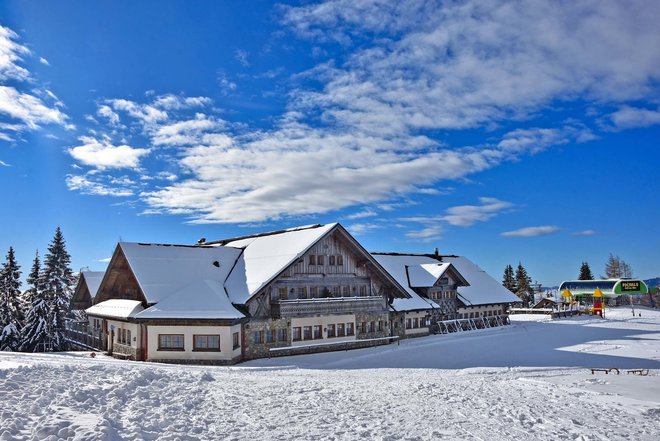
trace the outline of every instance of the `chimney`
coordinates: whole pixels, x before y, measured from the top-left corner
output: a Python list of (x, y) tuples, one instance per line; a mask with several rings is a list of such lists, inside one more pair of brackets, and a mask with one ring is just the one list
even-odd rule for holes
[(439, 256), (439, 249), (436, 247), (434, 251), (434, 254), (436, 257)]
[(197, 245), (202, 245), (206, 243), (206, 238), (201, 238), (197, 241)]

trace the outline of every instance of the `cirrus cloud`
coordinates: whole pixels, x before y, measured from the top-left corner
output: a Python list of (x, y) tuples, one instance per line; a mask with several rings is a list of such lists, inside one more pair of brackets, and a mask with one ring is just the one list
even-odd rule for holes
[(533, 237), (545, 235), (552, 234), (560, 230), (558, 226), (535, 226), (533, 227), (526, 227), (514, 230), (501, 233), (502, 236), (511, 237)]

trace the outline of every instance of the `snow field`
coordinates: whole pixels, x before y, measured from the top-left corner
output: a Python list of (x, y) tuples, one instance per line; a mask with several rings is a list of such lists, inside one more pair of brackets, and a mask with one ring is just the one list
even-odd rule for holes
[[(0, 353), (0, 440), (64, 439), (79, 440), (168, 440), (249, 439), (253, 440), (326, 439), (424, 440), (429, 439), (538, 440), (660, 440), (660, 373), (656, 367), (660, 359), (660, 312), (644, 311), (642, 318), (613, 313), (605, 320), (583, 317), (562, 321), (515, 320), (513, 326), (461, 335), (437, 336), (409, 340), (396, 345), (353, 351), (259, 360), (235, 367), (180, 366), (119, 361), (102, 356), (92, 359), (85, 353), (35, 354)], [(649, 376), (593, 374), (577, 364), (585, 360), (607, 363), (593, 367), (611, 367), (624, 362), (653, 368)], [(550, 333), (539, 351), (524, 355), (529, 344)], [(519, 341), (515, 351), (508, 351), (511, 341)], [(445, 369), (442, 365), (460, 365), (461, 369)], [(510, 367), (500, 366), (505, 357), (510, 359)], [(570, 362), (561, 367), (550, 367), (562, 361)]]

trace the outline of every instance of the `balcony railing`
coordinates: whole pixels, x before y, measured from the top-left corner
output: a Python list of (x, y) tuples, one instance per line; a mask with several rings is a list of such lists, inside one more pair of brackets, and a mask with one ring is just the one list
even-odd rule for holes
[(382, 312), (386, 310), (386, 306), (384, 298), (380, 296), (372, 296), (370, 297), (347, 297), (289, 300), (281, 300), (272, 302), (271, 306), (273, 315), (280, 317), (294, 317), (314, 315), (330, 315), (360, 313)]

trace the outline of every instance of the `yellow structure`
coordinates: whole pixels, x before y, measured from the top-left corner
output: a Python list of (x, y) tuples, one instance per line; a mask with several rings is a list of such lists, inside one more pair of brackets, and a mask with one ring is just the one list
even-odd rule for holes
[(593, 314), (603, 316), (604, 302), (604, 295), (600, 288), (596, 288), (596, 289), (593, 294)]

